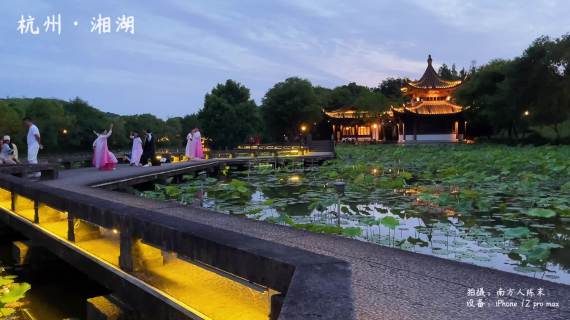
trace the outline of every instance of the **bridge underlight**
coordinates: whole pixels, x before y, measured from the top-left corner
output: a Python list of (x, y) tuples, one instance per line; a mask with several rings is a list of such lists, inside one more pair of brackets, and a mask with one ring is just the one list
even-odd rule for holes
[(254, 284), (247, 285), (247, 280), (236, 281), (237, 276), (225, 276), (223, 272), (212, 270), (215, 268), (205, 268), (196, 263), (192, 263), (172, 252), (167, 252), (138, 240), (135, 253), (136, 267), (132, 272), (126, 272), (119, 267), (121, 231), (117, 229), (107, 229), (76, 218), (73, 223), (75, 241), (68, 241), (68, 214), (40, 203), (36, 211), (33, 200), (16, 195), (15, 210), (12, 210), (12, 196), (9, 190), (0, 189), (0, 207), (5, 214), (10, 214), (21, 218), (40, 230), (76, 249), (79, 253), (86, 253), (91, 257), (112, 266), (116, 271), (137, 278), (168, 299), (172, 300), (205, 319), (213, 319), (252, 320), (269, 318), (272, 296), (279, 292)]

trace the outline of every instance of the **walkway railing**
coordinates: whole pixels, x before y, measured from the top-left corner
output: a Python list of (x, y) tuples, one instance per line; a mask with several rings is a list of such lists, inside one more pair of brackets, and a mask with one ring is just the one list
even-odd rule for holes
[(36, 173), (40, 173), (40, 178), (45, 180), (52, 179), (57, 179), (59, 175), (59, 169), (57, 165), (51, 164), (16, 164), (14, 165), (0, 165), (0, 173), (15, 175), (21, 177), (26, 177), (32, 174)]
[(100, 282), (124, 301), (152, 319), (286, 319), (354, 319), (354, 310), (350, 282), (351, 272), (348, 263), (287, 246), (164, 214), (158, 211), (142, 209), (77, 193), (65, 191), (0, 173), (0, 220), (17, 230)]

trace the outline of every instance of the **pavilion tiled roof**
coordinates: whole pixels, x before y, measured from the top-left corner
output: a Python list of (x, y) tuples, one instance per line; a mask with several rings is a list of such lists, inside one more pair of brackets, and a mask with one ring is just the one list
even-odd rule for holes
[(441, 89), (452, 88), (460, 85), (462, 82), (461, 80), (451, 81), (441, 79), (432, 65), (432, 59), (430, 54), (428, 57), (428, 66), (422, 77), (416, 81), (410, 81), (406, 83), (413, 87), (423, 89)]
[(463, 108), (450, 102), (446, 101), (423, 101), (415, 105), (392, 109), (398, 112), (407, 112), (424, 115), (436, 115), (453, 114), (462, 112)]

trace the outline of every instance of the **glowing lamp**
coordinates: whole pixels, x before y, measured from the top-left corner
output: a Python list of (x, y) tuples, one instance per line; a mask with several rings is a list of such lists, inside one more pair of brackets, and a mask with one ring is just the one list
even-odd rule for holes
[(300, 177), (295, 175), (296, 176), (291, 176), (289, 179), (290, 182), (299, 182), (301, 178)]

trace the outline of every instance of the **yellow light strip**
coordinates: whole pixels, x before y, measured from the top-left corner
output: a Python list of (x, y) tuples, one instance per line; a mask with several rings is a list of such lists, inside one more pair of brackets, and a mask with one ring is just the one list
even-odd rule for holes
[[(194, 319), (199, 320), (214, 320), (204, 314), (180, 301), (167, 293), (154, 287), (139, 279), (125, 272), (107, 261), (101, 259), (95, 255), (61, 237), (54, 233), (33, 223), (16, 213), (0, 205), (0, 209), (13, 216), (22, 222), (38, 230), (55, 238), (55, 240), (68, 247), (74, 249), (85, 256), (91, 259), (96, 263), (108, 269), (113, 272), (118, 273), (123, 277), (142, 289), (154, 295), (158, 294), (169, 300), (164, 302)], [(185, 309), (181, 311), (180, 306)], [(192, 314), (188, 314), (189, 310)]]

